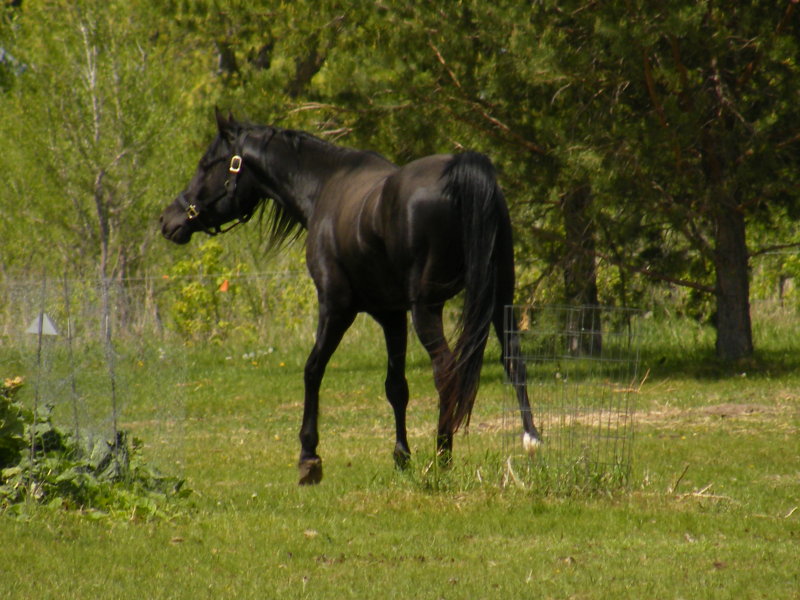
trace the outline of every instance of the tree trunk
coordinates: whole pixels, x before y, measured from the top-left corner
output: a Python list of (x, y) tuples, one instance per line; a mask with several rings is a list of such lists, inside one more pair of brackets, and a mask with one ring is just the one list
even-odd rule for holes
[(717, 330), (716, 353), (719, 358), (725, 360), (737, 360), (751, 356), (753, 352), (752, 332), (749, 299), (749, 270), (744, 215), (730, 197), (724, 197), (726, 193), (722, 191), (723, 197), (717, 207), (715, 217), (715, 246), (714, 255), (716, 276)]
[(746, 225), (733, 174), (736, 158), (734, 145), (725, 141), (731, 139), (735, 124), (735, 118), (726, 112), (723, 102), (724, 96), (721, 77), (714, 58), (708, 80), (715, 85), (708, 91), (716, 107), (713, 119), (701, 134), (703, 153), (702, 159), (710, 196), (709, 201), (714, 231), (713, 259), (716, 279), (715, 292), (717, 304), (716, 323), (717, 329), (716, 352), (718, 358), (727, 361), (734, 361), (751, 356), (753, 352), (752, 332), (749, 301), (749, 258), (746, 241)]
[(596, 276), (594, 226), (586, 212), (592, 200), (591, 191), (589, 185), (582, 185), (565, 196), (562, 202), (562, 210), (566, 239), (566, 247), (563, 267), (564, 271), (565, 295), (568, 306), (575, 307), (568, 311), (566, 324), (568, 350), (571, 355), (600, 356), (602, 349), (602, 336)]

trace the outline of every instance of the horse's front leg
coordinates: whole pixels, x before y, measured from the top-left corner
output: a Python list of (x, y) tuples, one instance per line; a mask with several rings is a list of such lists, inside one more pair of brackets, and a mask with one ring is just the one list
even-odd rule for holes
[(304, 373), (305, 394), (303, 418), (299, 436), (301, 449), (298, 466), (299, 470), (299, 485), (318, 484), (322, 478), (322, 460), (317, 454), (317, 446), (319, 441), (318, 426), (319, 402), (319, 391), (324, 372), (330, 358), (338, 346), (344, 334), (355, 318), (355, 312), (334, 312), (321, 304), (316, 341), (306, 363)]

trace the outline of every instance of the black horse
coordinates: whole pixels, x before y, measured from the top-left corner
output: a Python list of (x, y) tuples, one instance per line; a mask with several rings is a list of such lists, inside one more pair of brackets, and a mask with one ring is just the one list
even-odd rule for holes
[[(399, 168), (378, 154), (335, 146), (306, 133), (241, 123), (217, 113), (218, 134), (208, 148), (187, 188), (162, 212), (161, 221), (163, 236), (177, 244), (186, 244), (196, 230), (215, 235), (249, 219), (264, 201), (272, 200), (268, 219), (270, 242), (278, 244), (306, 230), (307, 265), (318, 292), (319, 312), (316, 341), (304, 368), (305, 402), (300, 436), (300, 484), (314, 484), (322, 479), (322, 460), (317, 456), (319, 388), (328, 361), (359, 311), (369, 313), (383, 328), (388, 355), (385, 389), (396, 419), (395, 463), (403, 468), (411, 457), (406, 435), (406, 410), (409, 394), (405, 373), (408, 309), (419, 338), (431, 357), (439, 402), (437, 447), (444, 457), (450, 456), (454, 432), (469, 420), (477, 390), (486, 341), (492, 323), (500, 339), (506, 372), (516, 386), (523, 426), (523, 445), (532, 453), (541, 441), (532, 420), (514, 322), (509, 324), (511, 335), (504, 335), (504, 306), (512, 302), (515, 275), (509, 214), (489, 159), (478, 153), (427, 156)], [(463, 289), (464, 305), (453, 350), (447, 345), (442, 322), (443, 304)]]

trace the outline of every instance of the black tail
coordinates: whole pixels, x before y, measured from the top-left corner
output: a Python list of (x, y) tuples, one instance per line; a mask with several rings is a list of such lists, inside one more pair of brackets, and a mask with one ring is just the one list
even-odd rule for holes
[(497, 278), (495, 252), (499, 221), (504, 201), (503, 195), (496, 181), (494, 168), (490, 160), (482, 154), (469, 152), (455, 156), (445, 170), (444, 176), (448, 179), (445, 192), (456, 204), (460, 213), (464, 260), (464, 275), (465, 289), (464, 308), (459, 322), (458, 337), (454, 347), (454, 364), (446, 386), (449, 406), (445, 416), (449, 430), (456, 431), (463, 423), (468, 425), (479, 384), (484, 351), (494, 311), (496, 282)]

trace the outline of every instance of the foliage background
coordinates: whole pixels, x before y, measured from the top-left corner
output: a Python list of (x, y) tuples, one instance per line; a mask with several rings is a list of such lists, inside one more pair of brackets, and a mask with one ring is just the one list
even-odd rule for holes
[[(642, 1), (613, 5), (578, 2), (538, 3), (458, 1), (444, 6), (406, 2), (245, 2), (238, 0), (174, 0), (158, 3), (45, 0), (4, 3), (0, 25), (0, 164), (6, 183), (0, 190), (0, 277), (45, 270), (122, 279), (179, 269), (187, 254), (161, 241), (156, 217), (186, 182), (202, 149), (213, 135), (213, 106), (231, 110), (240, 118), (306, 130), (345, 145), (373, 149), (400, 163), (427, 153), (477, 149), (492, 156), (507, 194), (516, 231), (519, 300), (641, 306), (719, 324), (734, 334), (716, 350), (725, 359), (750, 355), (750, 301), (766, 298), (797, 307), (798, 187), (800, 84), (798, 45), (800, 30), (794, 2), (756, 1), (725, 8), (712, 2), (677, 2), (666, 9)], [(228, 235), (218, 262), (226, 269), (264, 270), (257, 226)], [(270, 265), (298, 268), (297, 253)]]
[[(10, 0), (0, 10), (0, 293), (23, 277), (113, 278), (163, 294), (164, 318), (182, 337), (177, 349), (188, 362), (186, 382), (170, 389), (151, 373), (159, 352), (146, 362), (148, 388), (137, 390), (126, 424), (148, 441), (161, 440), (164, 405), (186, 396), (181, 440), (146, 450), (173, 463), (196, 493), (185, 515), (160, 521), (137, 509), (128, 518), (95, 523), (77, 514), (31, 508), (0, 526), (0, 590), (11, 597), (139, 597), (145, 580), (155, 597), (364, 597), (369, 595), (472, 598), (488, 594), (505, 597), (792, 597), (798, 588), (798, 382), (797, 347), (798, 207), (798, 21), (794, 2), (670, 2), (664, 12), (654, 3), (455, 1), (444, 6), (398, 1), (245, 2), (241, 0), (169, 0), (157, 3), (87, 0)], [(324, 425), (326, 482), (311, 490), (296, 487), (296, 432), (305, 356), (313, 330), (313, 292), (302, 271), (301, 245), (266, 261), (255, 222), (220, 240), (178, 249), (159, 239), (157, 215), (187, 181), (212, 132), (215, 104), (251, 121), (301, 128), (344, 144), (378, 150), (399, 163), (429, 152), (474, 148), (492, 155), (510, 203), (516, 232), (520, 300), (562, 301), (583, 292), (566, 273), (594, 271), (598, 303), (640, 305), (663, 319), (650, 318), (642, 361), (653, 370), (638, 394), (636, 484), (627, 493), (563, 498), (501, 485), (503, 466), (480, 428), (504, 407), (501, 366), (489, 360), (471, 437), (458, 439), (458, 467), (444, 473), (431, 470), (436, 405), (427, 356), (412, 339), (409, 363), (415, 462), (407, 474), (391, 469), (391, 414), (384, 398), (380, 331), (363, 319), (328, 369)], [(712, 140), (725, 140), (733, 212), (744, 217), (755, 342), (764, 360), (723, 366), (707, 360), (715, 302), (715, 229), (703, 154)], [(285, 328), (272, 331), (275, 341), (222, 315), (278, 317)], [(0, 341), (0, 377), (20, 375), (23, 363), (3, 330)], [(266, 266), (283, 277), (275, 286), (253, 284)], [(571, 246), (568, 231), (590, 233)], [(221, 354), (227, 335), (240, 344)], [(699, 136), (706, 124), (717, 139)]]

